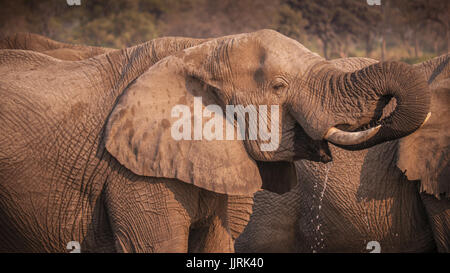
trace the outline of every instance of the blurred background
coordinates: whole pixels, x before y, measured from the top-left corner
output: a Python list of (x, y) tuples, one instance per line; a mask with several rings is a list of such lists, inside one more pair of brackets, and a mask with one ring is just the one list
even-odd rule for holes
[[(17, 32), (30, 32), (39, 34), (64, 42), (119, 48), (130, 46), (158, 37), (166, 36), (214, 37), (238, 33), (249, 32), (264, 28), (274, 29), (297, 40), (310, 49), (329, 59), (343, 57), (364, 56), (382, 60), (400, 60), (410, 63), (416, 63), (450, 51), (450, 25), (449, 20), (450, 0), (116, 0), (112, 1), (92, 0), (0, 0), (0, 34), (9, 34)], [(368, 5), (372, 3), (381, 2), (381, 5)]]

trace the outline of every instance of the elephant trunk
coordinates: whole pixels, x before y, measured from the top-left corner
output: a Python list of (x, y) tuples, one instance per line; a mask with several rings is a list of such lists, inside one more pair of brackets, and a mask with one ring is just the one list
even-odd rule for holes
[[(315, 111), (319, 109), (325, 113), (325, 119), (316, 113), (308, 116), (318, 117), (318, 121), (314, 121), (322, 129), (321, 133), (323, 138), (345, 149), (354, 150), (364, 149), (383, 142), (403, 137), (417, 130), (426, 120), (429, 116), (430, 100), (430, 94), (426, 80), (418, 71), (411, 66), (400, 62), (384, 62), (375, 64), (353, 72), (345, 73), (327, 65), (321, 67), (320, 72), (316, 70), (315, 77), (308, 82), (309, 86), (316, 88), (313, 92), (318, 100), (312, 104)], [(396, 99), (396, 108), (386, 117), (381, 120), (383, 109), (392, 97)]]

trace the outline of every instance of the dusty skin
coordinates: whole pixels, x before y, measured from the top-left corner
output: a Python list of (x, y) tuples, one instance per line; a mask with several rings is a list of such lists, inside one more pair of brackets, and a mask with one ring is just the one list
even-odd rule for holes
[[(205, 40), (175, 37), (160, 38), (129, 48), (113, 51), (76, 61), (67, 61), (29, 50), (7, 49), (0, 50), (0, 128), (0, 252), (65, 252), (68, 241), (79, 241), (83, 252), (234, 252), (234, 241), (246, 226), (252, 209), (253, 194), (262, 187), (280, 192), (292, 187), (293, 161), (299, 159), (326, 162), (332, 160), (328, 144), (324, 137), (332, 127), (351, 134), (381, 125), (376, 134), (363, 142), (350, 144), (343, 148), (356, 151), (411, 134), (421, 126), (430, 110), (430, 95), (425, 77), (412, 66), (398, 62), (377, 63), (351, 73), (327, 61), (295, 41), (271, 30), (260, 31)], [(280, 105), (279, 149), (262, 153), (259, 141), (175, 141), (167, 128), (171, 124), (170, 109), (177, 104), (192, 105), (193, 96), (202, 96), (205, 105)], [(387, 96), (394, 97), (399, 103), (387, 119), (381, 119)], [(286, 177), (283, 181), (269, 178)]]
[[(330, 145), (334, 161), (325, 165), (303, 160), (296, 162), (298, 185), (290, 192), (280, 195), (266, 191), (258, 192), (255, 196), (254, 212), (248, 225), (236, 242), (236, 251), (249, 252), (370, 252), (366, 248), (369, 241), (376, 241), (380, 244), (381, 252), (426, 252), (433, 251), (450, 252), (450, 172), (449, 159), (450, 141), (449, 114), (450, 96), (450, 75), (449, 54), (415, 65), (426, 77), (431, 89), (431, 117), (422, 128), (405, 138), (381, 144), (366, 150), (352, 152)], [(334, 59), (336, 65), (350, 71), (375, 63), (377, 61), (364, 58)], [(384, 111), (386, 116), (396, 104), (393, 100)]]
[(68, 44), (52, 40), (48, 38), (37, 34), (29, 33), (15, 33), (17, 34), (0, 36), (0, 49), (16, 49), (29, 50), (37, 52), (62, 60), (75, 61), (90, 58), (105, 53), (114, 51), (115, 49), (100, 47)]

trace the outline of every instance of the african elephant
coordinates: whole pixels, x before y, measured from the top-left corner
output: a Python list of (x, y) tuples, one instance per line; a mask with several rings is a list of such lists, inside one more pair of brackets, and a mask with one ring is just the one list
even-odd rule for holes
[(114, 51), (115, 49), (99, 47), (79, 45), (75, 45), (59, 42), (37, 34), (27, 33), (15, 33), (17, 34), (0, 36), (0, 49), (16, 49), (29, 50), (42, 53), (58, 59), (72, 61), (86, 59), (102, 54)]
[[(36, 52), (19, 50), (0, 50), (0, 114), (0, 251), (62, 252), (69, 241), (79, 241), (83, 252), (184, 252), (188, 251), (219, 252), (234, 252), (234, 241), (248, 222), (253, 202), (253, 194), (261, 188), (287, 188), (269, 184), (278, 166), (287, 171), (295, 158), (326, 162), (330, 160), (328, 141), (356, 150), (371, 146), (412, 133), (424, 123), (429, 110), (429, 96), (426, 80), (409, 65), (397, 62), (379, 63), (352, 73), (344, 72), (297, 42), (270, 29), (206, 40), (166, 37), (80, 61), (61, 61)], [(240, 114), (234, 110), (229, 118), (215, 111), (215, 121), (232, 128), (232, 137), (224, 140), (199, 136), (195, 126), (208, 124), (195, 111), (229, 110), (229, 106), (242, 106), (241, 126), (235, 123)], [(278, 136), (278, 141), (268, 143), (267, 138), (249, 138), (254, 132), (246, 124), (248, 116), (270, 105), (270, 120), (262, 118), (260, 130), (269, 129)], [(188, 123), (194, 122), (194, 141), (189, 129), (186, 138), (176, 138), (173, 133), (182, 109), (189, 112), (193, 104), (194, 110), (181, 119)], [(399, 103), (388, 119), (380, 119), (387, 97), (395, 97)], [(218, 124), (214, 132), (221, 131)]]
[[(450, 252), (450, 168), (449, 161), (450, 139), (449, 119), (450, 91), (450, 74), (449, 55), (447, 54), (415, 66), (428, 80), (431, 90), (431, 116), (427, 124), (413, 134), (401, 139), (384, 143), (365, 150), (350, 152), (330, 144), (334, 161), (325, 165), (303, 160), (296, 162), (298, 178), (298, 184), (292, 191), (280, 195), (272, 192), (262, 191), (255, 194), (253, 213), (250, 222), (236, 242), (236, 251), (245, 252), (369, 252), (371, 241), (377, 241), (382, 252), (422, 252), (431, 251)], [(345, 70), (352, 71), (378, 62), (364, 58), (335, 59), (335, 64)]]

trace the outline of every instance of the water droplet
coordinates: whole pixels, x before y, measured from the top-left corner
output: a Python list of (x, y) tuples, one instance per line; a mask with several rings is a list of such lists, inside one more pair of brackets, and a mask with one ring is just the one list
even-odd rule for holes
[[(331, 170), (332, 166), (332, 162), (331, 162), (326, 165), (325, 170), (325, 176), (324, 181), (321, 192), (320, 193), (318, 203), (318, 208), (316, 217), (311, 220), (312, 224), (316, 219), (317, 221), (315, 230), (319, 237), (316, 236), (314, 239), (317, 243), (316, 245), (321, 247), (319, 248), (321, 249), (325, 248), (324, 247), (323, 241), (324, 243), (323, 233), (320, 229), (322, 225), (319, 223), (320, 211), (322, 207), (322, 203), (325, 192), (327, 185), (329, 171)], [(310, 248), (313, 249), (313, 253), (316, 253), (316, 249), (314, 245)], [(313, 187), (316, 189), (318, 184), (317, 181), (316, 181)], [(311, 195), (315, 201), (316, 199), (316, 194)], [(320, 236), (320, 241), (319, 239)]]

